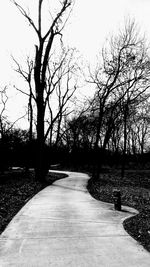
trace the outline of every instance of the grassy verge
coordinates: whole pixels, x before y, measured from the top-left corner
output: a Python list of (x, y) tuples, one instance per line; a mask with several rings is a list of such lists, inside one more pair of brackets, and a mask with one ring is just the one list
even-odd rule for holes
[(121, 193), (122, 204), (132, 207), (138, 210), (139, 214), (133, 217), (126, 219), (123, 224), (126, 231), (141, 244), (150, 252), (150, 171), (146, 170), (126, 171), (125, 176), (123, 180), (120, 179), (121, 175), (119, 171), (114, 171), (110, 170), (112, 171), (107, 171), (102, 173), (97, 181), (90, 180), (88, 185), (88, 189), (92, 196), (97, 199), (105, 202), (109, 202), (113, 203), (113, 189), (120, 189)]
[(29, 171), (28, 174), (21, 170), (15, 170), (17, 171), (12, 171), (4, 172), (6, 173), (0, 175), (0, 233), (2, 233), (5, 228), (11, 220), (21, 208), (25, 205), (27, 201), (46, 186), (51, 184), (55, 181), (59, 179), (65, 178), (66, 176), (65, 174), (49, 173), (47, 176), (47, 184), (40, 182), (35, 180), (34, 173), (33, 171)]

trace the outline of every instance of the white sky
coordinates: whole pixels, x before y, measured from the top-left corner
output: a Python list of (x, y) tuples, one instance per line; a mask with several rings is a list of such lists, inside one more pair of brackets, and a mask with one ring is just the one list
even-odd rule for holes
[[(123, 22), (126, 17), (135, 18), (135, 20), (140, 27), (143, 34), (145, 33), (149, 42), (150, 42), (150, 0), (94, 0), (90, 1), (86, 0), (76, 0), (75, 6), (65, 30), (64, 39), (69, 45), (78, 49), (85, 58), (87, 60), (92, 62), (95, 58), (95, 57), (101, 49), (105, 41), (106, 37), (116, 33), (123, 23)], [(28, 27), (28, 24), (9, 0), (6, 0), (1, 2), (0, 15), (0, 35), (1, 39), (0, 46), (0, 88), (10, 83), (14, 83), (17, 78), (17, 74), (12, 69), (12, 61), (10, 57), (11, 53), (15, 57), (19, 59), (33, 51), (36, 39), (31, 27)], [(18, 114), (18, 110), (21, 110), (22, 103), (16, 96), (12, 98), (11, 105), (14, 113)], [(29, 3), (34, 6), (35, 0), (19, 0), (19, 3)], [(13, 94), (13, 88), (12, 90), (12, 96)], [(51, 0), (49, 0), (50, 4)]]

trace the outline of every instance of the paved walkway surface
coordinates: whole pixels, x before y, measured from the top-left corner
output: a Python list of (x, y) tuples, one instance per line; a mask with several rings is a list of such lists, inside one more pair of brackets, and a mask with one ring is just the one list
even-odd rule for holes
[(86, 189), (88, 176), (81, 173), (72, 173), (68, 172), (69, 177), (55, 182), (52, 186), (48, 186), (29, 201), (14, 218), (0, 237), (0, 267), (7, 266), (24, 267), (36, 267), (40, 266), (45, 267), (49, 266), (58, 267), (112, 267), (150, 267), (150, 254), (146, 251), (133, 239), (124, 231), (122, 224), (123, 220), (127, 217), (135, 214), (134, 210), (123, 207), (123, 212), (114, 211), (113, 205), (97, 201), (90, 196)]

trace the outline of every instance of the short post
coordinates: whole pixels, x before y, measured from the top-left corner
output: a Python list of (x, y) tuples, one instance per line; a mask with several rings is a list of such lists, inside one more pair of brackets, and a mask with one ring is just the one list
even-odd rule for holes
[(115, 189), (113, 192), (114, 206), (115, 210), (121, 211), (121, 195), (120, 191)]

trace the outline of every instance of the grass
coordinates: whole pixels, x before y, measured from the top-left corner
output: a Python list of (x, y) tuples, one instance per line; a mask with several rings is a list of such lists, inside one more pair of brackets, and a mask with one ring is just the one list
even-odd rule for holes
[(66, 176), (65, 174), (57, 173), (49, 173), (47, 176), (47, 183), (43, 183), (35, 180), (34, 172), (30, 170), (27, 174), (22, 170), (11, 170), (13, 171), (8, 171), (3, 174), (0, 175), (0, 233), (2, 233), (8, 224), (11, 220), (21, 208), (25, 205), (28, 200), (32, 198), (32, 197), (46, 186), (51, 184), (55, 181), (59, 179), (65, 178)]
[(119, 189), (121, 193), (122, 204), (132, 207), (138, 210), (139, 214), (133, 217), (126, 219), (123, 224), (126, 231), (135, 239), (146, 249), (150, 252), (150, 170), (126, 170), (124, 179), (121, 180), (121, 175), (120, 171), (114, 171), (106, 171), (101, 173), (97, 181), (90, 180), (88, 184), (88, 189), (92, 196), (98, 200), (113, 203), (113, 189)]

